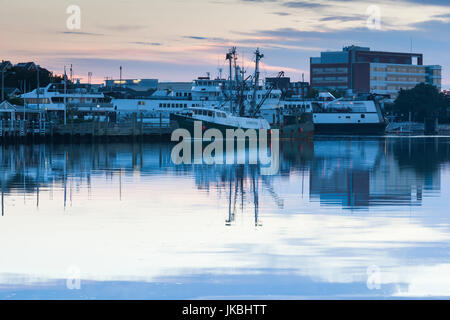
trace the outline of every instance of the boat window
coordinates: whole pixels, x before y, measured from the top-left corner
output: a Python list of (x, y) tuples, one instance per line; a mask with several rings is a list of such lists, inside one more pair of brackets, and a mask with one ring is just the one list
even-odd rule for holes
[(207, 115), (211, 117), (213, 117), (213, 112), (212, 111), (208, 111)]
[(361, 114), (361, 118), (365, 118), (365, 114)]
[(203, 115), (207, 116), (205, 115), (207, 115), (207, 111), (205, 110), (202, 111)]
[(222, 117), (225, 118), (227, 117), (225, 113), (222, 113)]

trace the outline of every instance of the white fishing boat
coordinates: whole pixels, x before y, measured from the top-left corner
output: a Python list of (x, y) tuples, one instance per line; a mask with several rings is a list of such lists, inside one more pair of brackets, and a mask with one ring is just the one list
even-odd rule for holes
[(171, 114), (170, 119), (175, 122), (177, 127), (186, 129), (193, 134), (194, 130), (194, 125), (196, 121), (201, 122), (203, 132), (204, 131), (210, 129), (217, 129), (224, 133), (226, 132), (226, 129), (256, 129), (254, 130), (264, 129), (269, 130), (271, 127), (267, 120), (263, 118), (247, 117), (238, 116), (224, 110), (202, 107), (193, 107), (195, 108), (190, 108), (178, 114), (175, 113)]

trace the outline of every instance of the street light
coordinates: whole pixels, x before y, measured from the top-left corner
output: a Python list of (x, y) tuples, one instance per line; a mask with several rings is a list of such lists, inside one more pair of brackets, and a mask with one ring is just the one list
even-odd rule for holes
[(67, 81), (66, 66), (70, 66), (68, 65), (64, 65), (64, 125), (68, 124), (67, 123), (66, 115), (67, 109), (67, 102), (66, 98), (67, 92)]
[(4, 65), (2, 65), (1, 75), (2, 87), (1, 86), (2, 93), (1, 100), (3, 103), (4, 99), (4, 72), (7, 66), (7, 63), (4, 63)]

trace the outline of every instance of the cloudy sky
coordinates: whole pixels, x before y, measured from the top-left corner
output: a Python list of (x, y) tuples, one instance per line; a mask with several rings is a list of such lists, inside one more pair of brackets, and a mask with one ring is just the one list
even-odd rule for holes
[[(65, 64), (72, 64), (75, 76), (86, 80), (89, 71), (93, 72), (94, 82), (102, 82), (105, 77), (119, 77), (119, 66), (123, 66), (123, 78), (157, 78), (161, 80), (188, 81), (207, 72), (215, 76), (220, 68), (226, 70), (225, 53), (232, 44), (238, 47), (240, 60), (244, 67), (252, 67), (252, 53), (256, 47), (260, 47), (265, 55), (262, 68), (263, 76), (271, 76), (282, 70), (294, 80), (300, 80), (303, 74), (309, 81), (309, 56), (317, 56), (324, 50), (340, 50), (344, 46), (352, 44), (367, 46), (377, 50), (409, 52), (411, 48), (415, 52), (424, 53), (424, 64), (439, 64), (443, 66), (443, 87), (450, 88), (450, 36), (450, 2), (446, 0), (410, 0), (355, 1), (309, 0), (292, 1), (284, 0), (66, 0), (0, 0), (1, 10), (0, 14), (1, 58), (16, 62), (33, 60), (56, 73), (61, 73)], [(81, 9), (79, 29), (67, 8), (73, 4)], [(380, 11), (380, 28), (373, 28), (374, 24), (367, 24), (370, 13)]]

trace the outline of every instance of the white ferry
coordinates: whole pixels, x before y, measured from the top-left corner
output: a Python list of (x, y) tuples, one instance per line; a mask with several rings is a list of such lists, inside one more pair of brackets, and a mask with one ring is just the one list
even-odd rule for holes
[(98, 113), (115, 112), (113, 106), (103, 94), (103, 93), (90, 92), (84, 88), (68, 89), (64, 90), (63, 84), (58, 84), (52, 83), (43, 88), (35, 89), (33, 91), (20, 95), (24, 100), (25, 105), (29, 108), (34, 109), (46, 110), (47, 118), (58, 117), (62, 117), (66, 111), (73, 107), (76, 107), (78, 112), (91, 113)]
[[(119, 114), (123, 116), (129, 113), (141, 113), (145, 116), (149, 117), (162, 115), (163, 118), (169, 118), (170, 114), (175, 113), (191, 108), (200, 107), (226, 110), (230, 112), (229, 85), (228, 80), (222, 79), (210, 79), (210, 77), (200, 77), (193, 81), (189, 92), (173, 90), (162, 92), (155, 92), (152, 96), (144, 98), (126, 99), (112, 99), (111, 102)], [(272, 89), (269, 96), (265, 98), (269, 88), (265, 86), (260, 86), (255, 94), (258, 102), (264, 100), (261, 109), (274, 109), (273, 105), (278, 105), (281, 97), (281, 91), (277, 89)], [(249, 104), (253, 97), (253, 91), (247, 90), (243, 92), (245, 103)], [(231, 95), (236, 96), (236, 90), (233, 90)]]

